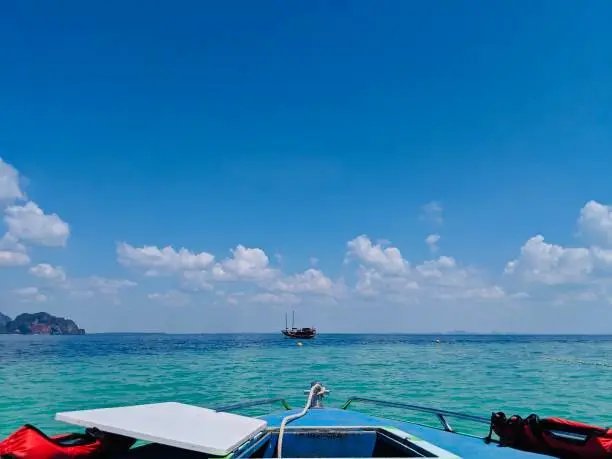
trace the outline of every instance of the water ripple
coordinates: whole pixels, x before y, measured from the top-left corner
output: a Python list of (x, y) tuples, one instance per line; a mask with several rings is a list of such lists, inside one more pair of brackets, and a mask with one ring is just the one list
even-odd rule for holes
[[(525, 415), (535, 411), (544, 416), (552, 414), (604, 425), (612, 424), (612, 395), (609, 391), (612, 381), (612, 337), (548, 336), (442, 336), (439, 344), (434, 343), (436, 336), (412, 335), (324, 335), (299, 347), (277, 335), (90, 335), (74, 337), (58, 336), (0, 336), (0, 438), (27, 421), (51, 432), (65, 431), (66, 427), (51, 420), (57, 411), (174, 400), (208, 406), (232, 403), (251, 398), (286, 396), (297, 407), (304, 402), (302, 391), (312, 380), (319, 379), (332, 389), (329, 404), (338, 405), (351, 395), (363, 394), (372, 397), (432, 406), (486, 416), (498, 410)], [(403, 419), (410, 417), (403, 411), (362, 406), (363, 411)], [(432, 423), (432, 418), (411, 416), (415, 420)]]

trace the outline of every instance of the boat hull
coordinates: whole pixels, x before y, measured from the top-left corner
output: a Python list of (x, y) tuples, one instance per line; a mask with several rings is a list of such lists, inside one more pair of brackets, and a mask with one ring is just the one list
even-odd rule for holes
[[(499, 442), (491, 440), (491, 433), (483, 432), (481, 437), (459, 433), (448, 424), (447, 417), (483, 424), (489, 432), (490, 422), (485, 418), (454, 412), (362, 397), (352, 397), (340, 408), (323, 408), (322, 399), (330, 392), (320, 383), (312, 382), (305, 410), (292, 410), (284, 399), (280, 398), (254, 400), (210, 409), (172, 402), (60, 413), (55, 416), (57, 420), (107, 433), (150, 442), (146, 445), (108, 454), (108, 459), (202, 459), (213, 456), (226, 459), (274, 458), (278, 457), (289, 458), (366, 458), (429, 457), (445, 459), (476, 458), (519, 459), (554, 457), (501, 446)], [(372, 416), (349, 408), (356, 401), (432, 414), (437, 416), (443, 428), (430, 427), (419, 423)], [(246, 408), (270, 404), (280, 402), (287, 410), (257, 417), (238, 416), (230, 413)], [(51, 459), (52, 456), (31, 456), (38, 459)], [(290, 329), (289, 332), (306, 329)]]
[[(481, 438), (449, 432), (439, 429), (409, 422), (405, 422), (371, 416), (357, 411), (332, 408), (312, 408), (305, 416), (290, 423), (291, 428), (310, 427), (314, 428), (333, 427), (337, 426), (346, 428), (367, 426), (374, 427), (396, 428), (409, 434), (416, 440), (421, 439), (461, 458), (530, 459), (542, 459), (550, 456), (525, 452), (509, 448), (502, 448), (495, 444), (488, 444)], [(283, 418), (290, 414), (299, 412), (299, 410), (291, 410), (260, 417), (267, 421), (269, 428), (279, 428)]]
[[(351, 457), (398, 457), (398, 456), (368, 453), (367, 436), (358, 434), (378, 427), (389, 432), (400, 431), (408, 436), (408, 440), (415, 445), (435, 445), (437, 452), (433, 457), (452, 459), (466, 458), (499, 459), (542, 459), (550, 457), (485, 443), (484, 439), (450, 432), (409, 422), (405, 422), (371, 416), (357, 411), (333, 408), (312, 408), (302, 417), (290, 423), (285, 441), (284, 451), (291, 454), (282, 456), (288, 458), (297, 451), (297, 457), (326, 457), (330, 458)], [(301, 410), (287, 410), (258, 417), (268, 423), (268, 431), (273, 433), (270, 440), (256, 436), (225, 458), (229, 459), (238, 459), (256, 457), (272, 459), (276, 458), (277, 433), (283, 419), (288, 415), (297, 413)], [(204, 459), (211, 456), (205, 454), (156, 443), (151, 443), (142, 446), (138, 446), (123, 454), (111, 455), (108, 459)], [(345, 435), (340, 432), (340, 439), (335, 443), (327, 432), (344, 430), (347, 434), (352, 430), (358, 435)], [(424, 455), (416, 454), (402, 457), (432, 457), (428, 454)], [(299, 433), (300, 429), (304, 435), (291, 435), (292, 432)], [(351, 452), (352, 456), (343, 455), (347, 450)], [(325, 451), (320, 451), (320, 446), (324, 446)]]
[(283, 330), (282, 332), (284, 336), (289, 338), (296, 339), (313, 339), (316, 335), (316, 331), (301, 331)]

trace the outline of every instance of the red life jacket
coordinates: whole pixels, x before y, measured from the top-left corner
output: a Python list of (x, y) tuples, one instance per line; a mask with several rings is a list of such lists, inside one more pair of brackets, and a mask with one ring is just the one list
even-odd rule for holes
[(49, 437), (32, 425), (26, 424), (0, 442), (0, 458), (31, 459), (65, 459), (95, 457), (99, 455), (104, 454), (126, 451), (135, 443), (135, 439), (103, 433), (88, 429), (84, 434), (73, 433)]
[(524, 419), (516, 415), (506, 419), (505, 413), (499, 412), (492, 415), (491, 424), (491, 432), (495, 432), (500, 439), (500, 445), (511, 447), (525, 451), (564, 458), (580, 458), (597, 459), (612, 458), (612, 429), (593, 426), (560, 418), (548, 418), (540, 419), (537, 415), (533, 414)]

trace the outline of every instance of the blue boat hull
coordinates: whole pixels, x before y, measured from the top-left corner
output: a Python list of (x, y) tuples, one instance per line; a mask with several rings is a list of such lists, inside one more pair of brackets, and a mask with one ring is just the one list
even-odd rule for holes
[[(485, 443), (483, 439), (407, 422), (396, 421), (367, 415), (362, 412), (331, 408), (312, 408), (305, 416), (292, 422), (288, 428), (294, 431), (300, 429), (365, 427), (396, 428), (443, 450), (448, 453), (437, 456), (443, 458), (543, 459), (550, 457)], [(358, 458), (371, 457), (381, 457), (381, 455), (373, 454), (371, 437), (364, 435), (345, 436), (344, 441), (334, 434), (325, 439), (325, 435), (316, 434), (312, 435), (285, 436), (283, 450), (283, 458), (298, 457)], [(156, 444), (152, 444), (134, 449), (117, 459), (205, 459), (206, 455)], [(249, 441), (231, 455), (230, 459), (257, 457), (262, 458), (276, 458), (277, 437), (269, 436)], [(270, 429), (278, 429), (284, 417), (300, 410), (289, 410), (259, 417), (266, 420)], [(397, 457), (391, 455), (383, 457)]]
[[(483, 439), (466, 435), (448, 432), (443, 430), (412, 423), (391, 420), (372, 416), (356, 411), (331, 408), (312, 408), (305, 416), (290, 423), (291, 428), (308, 427), (344, 427), (357, 426), (362, 427), (366, 426), (373, 427), (394, 427), (463, 458), (504, 458), (513, 459), (544, 458), (548, 456), (524, 452), (508, 448), (500, 447), (496, 444), (486, 444)], [(262, 416), (272, 428), (279, 427), (284, 417), (297, 411), (283, 411), (278, 413)], [(302, 450), (306, 446), (301, 445)], [(325, 456), (334, 457), (330, 454)]]
[[(331, 408), (312, 408), (305, 416), (292, 422), (289, 426), (283, 444), (284, 458), (297, 457), (359, 458), (370, 457), (397, 457), (393, 455), (372, 454), (372, 437), (367, 435), (348, 435), (343, 439), (333, 434), (327, 437), (318, 433), (311, 435), (288, 435), (290, 431), (296, 432), (308, 429), (327, 428), (342, 428), (359, 427), (358, 432), (366, 431), (370, 428), (398, 429), (410, 435), (413, 440), (422, 440), (445, 451), (436, 457), (448, 459), (453, 458), (540, 459), (548, 457), (485, 443), (483, 439), (407, 422), (396, 421), (367, 415), (362, 412)], [(116, 459), (203, 459), (211, 456), (157, 444), (151, 444), (133, 449), (128, 453)], [(276, 458), (277, 436), (266, 435), (249, 441), (227, 458), (234, 459), (255, 457), (260, 458)], [(299, 410), (288, 410), (259, 417), (268, 421), (268, 427), (273, 431), (279, 428), (283, 418), (288, 415), (299, 412)]]

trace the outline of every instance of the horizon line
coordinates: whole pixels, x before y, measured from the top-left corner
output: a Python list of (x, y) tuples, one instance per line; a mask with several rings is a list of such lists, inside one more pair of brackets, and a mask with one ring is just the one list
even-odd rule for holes
[[(460, 332), (455, 332), (330, 332), (322, 334), (318, 334), (316, 337), (330, 335), (393, 335), (416, 336), (435, 336), (439, 335), (450, 336), (496, 336), (500, 335), (521, 336), (612, 336), (612, 331), (606, 333), (574, 332)], [(229, 332), (175, 332), (153, 331), (149, 332), (141, 331), (119, 331), (115, 332), (110, 331), (106, 332), (86, 332), (87, 335), (129, 334), (152, 335), (157, 335), (161, 334), (168, 335), (277, 335), (281, 335), (277, 332)]]

